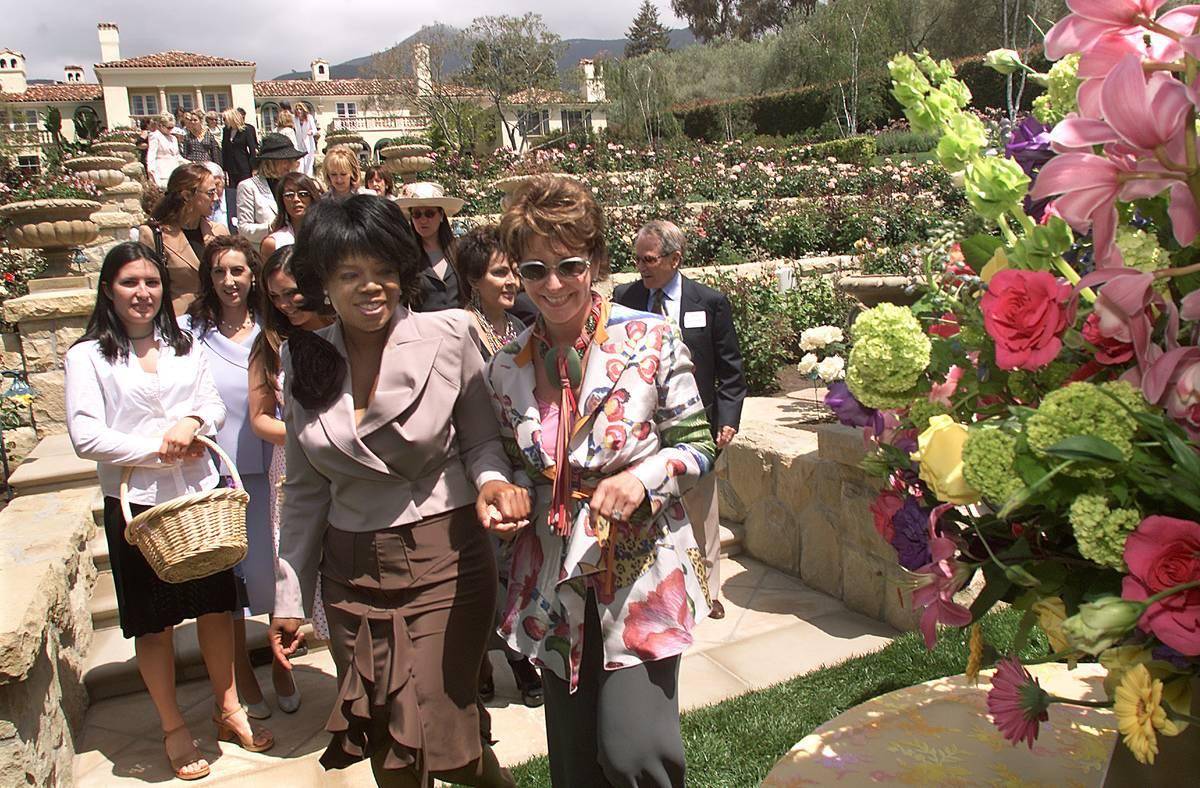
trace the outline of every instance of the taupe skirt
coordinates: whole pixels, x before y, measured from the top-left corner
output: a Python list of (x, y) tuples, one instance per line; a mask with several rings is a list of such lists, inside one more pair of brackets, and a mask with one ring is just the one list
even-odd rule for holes
[(342, 768), (384, 750), (384, 769), (412, 769), (422, 775), (459, 769), (482, 756), (481, 731), (487, 731), (486, 711), (477, 705), (477, 676), (492, 627), (498, 573), (490, 543), (471, 506), (465, 507), (412, 524), (375, 532), (355, 533), (329, 528), (325, 536), (321, 568), (323, 595), (340, 692), (326, 727), (334, 737), (320, 760), (325, 769)]

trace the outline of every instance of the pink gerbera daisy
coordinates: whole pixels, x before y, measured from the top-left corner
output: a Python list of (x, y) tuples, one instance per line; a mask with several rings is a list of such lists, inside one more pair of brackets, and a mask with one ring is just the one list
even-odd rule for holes
[(1041, 688), (1039, 682), (1021, 664), (1017, 659), (1009, 657), (1000, 661), (992, 678), (992, 689), (988, 692), (987, 707), (995, 724), (1006, 738), (1015, 745), (1024, 740), (1031, 750), (1039, 731), (1039, 723), (1048, 720), (1049, 695)]

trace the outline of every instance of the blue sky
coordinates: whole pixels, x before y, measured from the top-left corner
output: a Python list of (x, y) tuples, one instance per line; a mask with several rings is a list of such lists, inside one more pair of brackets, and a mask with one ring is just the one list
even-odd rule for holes
[[(478, 15), (541, 13), (550, 29), (567, 38), (618, 38), (624, 35), (642, 0), (571, 1), (555, 0), (459, 0), (449, 3), (415, 2), (411, 0), (357, 0), (349, 3), (327, 0), (186, 0), (182, 3), (131, 0), (74, 0), (49, 12), (45, 1), (0, 0), (0, 48), (9, 47), (25, 54), (29, 78), (62, 79), (62, 66), (73, 63), (85, 66), (88, 82), (96, 81), (91, 66), (100, 59), (96, 23), (113, 22), (119, 25), (123, 58), (172, 49), (257, 61), (257, 79), (268, 79), (290, 70), (307, 70), (309, 62), (318, 56), (335, 63), (387, 48), (427, 24), (438, 22), (463, 27)], [(661, 20), (670, 27), (686, 26), (671, 14), (669, 0), (657, 0)]]

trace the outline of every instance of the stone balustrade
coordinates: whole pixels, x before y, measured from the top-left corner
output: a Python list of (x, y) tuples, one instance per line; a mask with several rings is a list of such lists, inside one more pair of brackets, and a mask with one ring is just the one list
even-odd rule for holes
[(916, 617), (888, 582), (896, 568), (895, 551), (876, 534), (869, 508), (880, 487), (857, 466), (865, 454), (860, 431), (836, 424), (806, 424), (799, 399), (813, 395), (798, 392), (786, 397), (747, 399), (740, 432), (732, 445), (721, 454), (717, 466), (721, 519), (744, 528), (744, 549), (753, 557), (801, 579), (814, 588), (843, 600), (850, 608), (903, 630), (915, 629)]
[(16, 497), (0, 514), (0, 643), (0, 786), (72, 786), (72, 762), (88, 701), (82, 679), (84, 658), (92, 639), (92, 627), (88, 605), (97, 573), (86, 545), (94, 530), (90, 506), (98, 490), (93, 486)]

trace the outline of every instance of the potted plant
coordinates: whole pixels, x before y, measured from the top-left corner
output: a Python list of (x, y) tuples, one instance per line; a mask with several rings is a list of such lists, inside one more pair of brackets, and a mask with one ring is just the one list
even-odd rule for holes
[(96, 184), (72, 175), (56, 172), (32, 179), (17, 176), (0, 183), (0, 221), (8, 246), (15, 248), (33, 248), (42, 250), (47, 262), (45, 274), (49, 276), (61, 276), (71, 272), (75, 250), (95, 239), (98, 234), (98, 227), (89, 217), (102, 206), (95, 199), (97, 192)]

